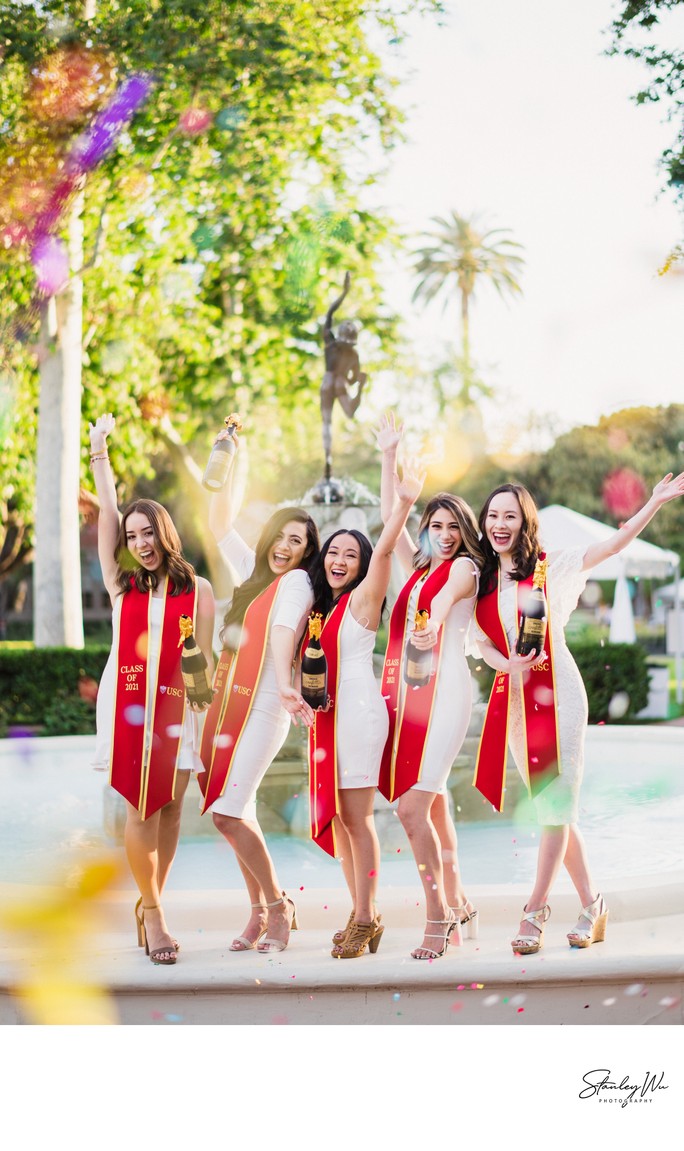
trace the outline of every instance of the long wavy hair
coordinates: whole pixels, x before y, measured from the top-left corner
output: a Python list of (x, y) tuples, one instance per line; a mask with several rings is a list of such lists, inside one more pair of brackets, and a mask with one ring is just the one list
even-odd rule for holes
[(220, 637), (223, 646), (234, 650), (233, 637), (237, 638), (237, 630), (242, 624), (246, 610), (253, 600), (276, 578), (268, 563), (268, 555), (279, 535), (287, 523), (294, 521), (304, 525), (306, 533), (306, 546), (303, 558), (298, 566), (308, 572), (320, 549), (320, 543), (317, 525), (310, 515), (300, 507), (285, 507), (274, 512), (262, 529), (255, 551), (255, 565), (252, 574), (235, 590), (229, 607), (225, 615)]
[[(123, 509), (115, 551), (115, 557), (118, 567), (115, 581), (121, 595), (131, 589), (131, 578), (139, 591), (147, 593), (150, 588), (156, 589), (163, 575), (168, 575), (172, 596), (192, 590), (196, 582), (195, 570), (183, 556), (180, 538), (171, 517), (165, 508), (154, 500), (146, 499), (135, 499)], [(127, 546), (126, 527), (128, 519), (133, 513), (139, 513), (147, 517), (153, 530), (155, 547), (163, 555), (160, 569), (150, 572), (141, 567)]]
[(469, 555), (481, 569), (484, 559), (479, 539), (477, 520), (471, 507), (460, 497), (444, 492), (439, 492), (429, 500), (423, 512), (418, 528), (418, 548), (413, 558), (413, 566), (415, 571), (428, 565), (433, 556), (429, 540), (429, 523), (439, 509), (445, 509), (458, 524), (462, 538), (462, 542), (457, 553), (458, 556)]
[(541, 549), (539, 538), (539, 522), (537, 508), (533, 498), (529, 492), (523, 485), (516, 483), (504, 483), (491, 492), (480, 512), (479, 523), (482, 550), (484, 555), (484, 564), (480, 581), (479, 598), (488, 593), (496, 586), (498, 578), (499, 557), (492, 547), (488, 539), (486, 529), (487, 516), (491, 502), (498, 494), (511, 493), (516, 497), (521, 511), (523, 521), (520, 533), (512, 554), (514, 569), (510, 574), (512, 579), (519, 581), (526, 579), (532, 572)]
[(360, 551), (359, 573), (353, 581), (344, 588), (344, 593), (351, 591), (361, 583), (368, 572), (373, 552), (372, 544), (364, 534), (355, 529), (341, 528), (332, 533), (324, 543), (320, 552), (313, 562), (309, 571), (310, 579), (313, 587), (314, 597), (313, 610), (320, 612), (325, 617), (332, 608), (334, 600), (333, 592), (327, 580), (325, 569), (325, 560), (332, 542), (341, 535), (350, 535), (357, 541)]

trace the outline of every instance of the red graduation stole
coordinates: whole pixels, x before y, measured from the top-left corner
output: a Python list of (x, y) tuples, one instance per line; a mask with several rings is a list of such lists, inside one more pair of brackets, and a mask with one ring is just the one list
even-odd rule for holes
[[(530, 795), (534, 798), (549, 783), (561, 773), (553, 652), (550, 619), (545, 644), (548, 655), (547, 660), (523, 674), (523, 702), (527, 782)], [(510, 694), (510, 675), (497, 671), (491, 691), (478, 751), (473, 784), (498, 811), (503, 811), (505, 774), (508, 746), (508, 729)], [(475, 616), (481, 629), (503, 655), (511, 654), (506, 633), (499, 611), (500, 571), (497, 586), (478, 601)], [(528, 578), (519, 582), (516, 587), (516, 603), (518, 626), (520, 622), (519, 587), (532, 588), (533, 576), (532, 572)]]
[(450, 573), (452, 560), (445, 560), (429, 576), (427, 567), (414, 572), (402, 589), (391, 612), (388, 641), (383, 670), (381, 691), (386, 701), (389, 715), (389, 731), (382, 758), (378, 789), (391, 802), (420, 780), (423, 756), (431, 719), (441, 654), (443, 629), (440, 629), (434, 653), (430, 682), (423, 688), (407, 688), (400, 693), (404, 639), (411, 623), (407, 618), (409, 599), (415, 584), (421, 579), (425, 580), (419, 596), (416, 610), (429, 609), (433, 599), (446, 583)]
[(250, 604), (244, 615), (237, 652), (225, 649), (221, 653), (212, 686), (218, 690), (207, 713), (202, 736), (200, 755), (206, 772), (197, 777), (204, 798), (202, 814), (224, 793), (236, 750), (244, 732), (260, 677), (266, 652), (270, 618), (281, 576), (277, 576)]
[[(340, 660), (340, 631), (349, 603), (351, 592), (341, 596), (325, 620), (321, 633), (320, 640), (328, 665), (328, 686), (330, 705), (327, 711), (318, 710), (314, 714), (314, 722), (309, 730), (308, 747), (310, 820), (311, 824), (311, 838), (325, 851), (332, 856), (336, 857), (336, 842), (333, 821), (339, 810), (337, 763), (337, 701)], [(308, 629), (301, 646), (302, 655), (308, 641)]]
[[(148, 663), (148, 645), (152, 591), (141, 593), (132, 580), (130, 589), (119, 597), (120, 611), (116, 656), (114, 722), (109, 783), (146, 819), (174, 799), (175, 779), (185, 713), (186, 699), (180, 664), (179, 619), (183, 613), (195, 619), (196, 593), (194, 588), (173, 596), (168, 594), (168, 576), (164, 580), (162, 629), (155, 677)], [(147, 723), (151, 682), (155, 684), (151, 708), (151, 724)]]

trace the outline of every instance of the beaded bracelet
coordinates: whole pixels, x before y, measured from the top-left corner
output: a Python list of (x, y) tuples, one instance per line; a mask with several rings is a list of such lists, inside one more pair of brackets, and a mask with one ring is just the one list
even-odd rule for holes
[(93, 454), (90, 455), (90, 461), (91, 465), (95, 462), (99, 460), (108, 460), (109, 458), (108, 454), (105, 450), (105, 452)]

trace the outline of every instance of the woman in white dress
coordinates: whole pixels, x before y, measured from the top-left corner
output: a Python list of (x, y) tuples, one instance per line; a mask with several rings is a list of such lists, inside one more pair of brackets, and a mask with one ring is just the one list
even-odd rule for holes
[[(518, 934), (511, 944), (514, 952), (527, 955), (537, 953), (543, 945), (543, 927), (551, 912), (547, 900), (561, 864), (565, 865), (581, 902), (579, 920), (568, 936), (570, 947), (585, 947), (604, 939), (608, 910), (591, 877), (584, 842), (577, 824), (587, 718), (587, 699), (580, 673), (565, 643), (564, 626), (576, 606), (590, 569), (624, 549), (644, 529), (662, 505), (684, 493), (684, 472), (673, 479), (671, 472), (655, 486), (649, 502), (607, 540), (584, 548), (565, 549), (546, 556), (547, 633), (543, 651), (518, 656), (519, 605), (525, 601), (523, 583), (530, 584), (541, 552), (537, 508), (529, 492), (520, 484), (504, 484), (489, 495), (479, 517), (485, 561), (480, 582), (476, 638), (483, 658), (496, 672), (482, 736), (475, 784), (501, 809), (507, 739), (518, 769), (530, 789), (541, 830), (535, 885), (524, 908)], [(499, 701), (508, 698), (508, 721), (496, 718)]]
[(297, 926), (295, 905), (282, 890), (256, 814), (256, 792), (267, 770), (286, 739), (291, 722), (311, 725), (314, 714), (292, 682), (296, 645), (303, 632), (314, 599), (307, 571), (319, 550), (318, 530), (312, 518), (301, 508), (283, 508), (273, 514), (262, 531), (254, 551), (244, 541), (232, 524), (232, 468), (224, 488), (211, 499), (209, 526), (224, 555), (235, 568), (241, 581), (233, 596), (221, 634), (224, 648), (214, 681), (219, 690), (206, 721), (201, 755), (207, 771), (204, 811), (211, 811), (215, 826), (235, 851), (251, 905), (251, 914), (243, 933), (232, 941), (231, 951), (281, 951), (287, 946), (291, 930)]
[(333, 696), (325, 711), (316, 711), (309, 742), (310, 797), (313, 820), (312, 835), (323, 849), (340, 858), (353, 907), (345, 930), (334, 934), (332, 956), (341, 959), (361, 957), (367, 947), (375, 953), (384, 929), (375, 908), (381, 851), (372, 814), (388, 727), (387, 710), (374, 674), (372, 656), (391, 573), (393, 549), (421, 489), (424, 475), (405, 467), (402, 481), (395, 480), (396, 505), (375, 546), (360, 531), (340, 529), (328, 537), (310, 571), (314, 594), (314, 612), (321, 616), (320, 642), (329, 663), (336, 669), (328, 680), (328, 692)]
[(166, 509), (152, 500), (136, 500), (119, 514), (114, 480), (109, 462), (107, 440), (116, 423), (110, 413), (90, 425), (91, 460), (99, 503), (98, 551), (104, 583), (113, 607), (113, 646), (98, 689), (95, 767), (109, 769), (112, 786), (126, 798), (125, 853), (140, 894), (135, 909), (138, 940), (155, 964), (175, 964), (178, 945), (168, 932), (160, 900), (178, 846), (182, 804), (192, 770), (200, 771), (198, 716), (209, 706), (186, 703), (180, 670), (179, 615), (188, 614), (194, 621), (195, 636), (211, 670), (213, 666), (212, 641), (215, 606), (211, 587), (182, 556), (180, 539)]
[[(411, 574), (393, 609), (382, 685), (390, 716), (390, 732), (381, 770), (381, 790), (390, 801), (399, 798), (398, 815), (407, 834), (424, 888), (427, 920), (423, 941), (411, 954), (418, 960), (431, 960), (445, 955), (449, 939), (461, 944), (463, 926), (471, 939), (477, 936), (477, 912), (465, 895), (458, 863), (456, 830), (449, 810), (446, 788), (448, 776), (468, 730), (473, 690), (465, 654), (465, 640), (476, 602), (481, 556), (475, 515), (463, 499), (441, 492), (427, 503), (418, 528), (418, 540), (415, 544), (405, 528), (395, 550), (406, 571)], [(383, 423), (377, 441), (383, 453), (381, 498), (383, 519), (387, 521), (392, 503), (392, 488), (402, 431), (390, 416)], [(434, 650), (429, 685), (408, 689), (401, 675), (402, 654), (408, 639), (420, 650)], [(413, 627), (417, 609), (429, 611), (428, 626), (418, 631)]]

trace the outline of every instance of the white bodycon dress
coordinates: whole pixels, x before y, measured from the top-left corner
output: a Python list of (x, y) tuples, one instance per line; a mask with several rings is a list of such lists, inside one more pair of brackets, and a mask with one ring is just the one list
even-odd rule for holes
[[(472, 597), (459, 600), (452, 606), (442, 627), (442, 648), (431, 722), (423, 758), (421, 777), (412, 789), (444, 794), (453, 763), (463, 744), (469, 725), (472, 706), (472, 686), (470, 673), (465, 654), (465, 643), (476, 604), (479, 570), (471, 559), (463, 556), (452, 561), (459, 564), (467, 564), (474, 572)], [(419, 581), (413, 588), (409, 602), (407, 619), (413, 621), (422, 583)], [(402, 678), (402, 691), (407, 690)]]
[[(257, 790), (268, 768), (284, 743), (290, 726), (290, 716), (280, 702), (271, 647), (268, 641), (261, 674), (245, 729), (235, 754), (224, 792), (207, 810), (255, 822)], [(312, 587), (305, 571), (296, 569), (285, 574), (280, 581), (271, 613), (270, 627), (277, 625), (293, 629), (296, 643), (301, 636), (313, 603)], [(221, 550), (237, 572), (242, 582), (253, 572), (255, 554), (233, 528), (219, 543)]]
[(388, 733), (389, 721), (386, 706), (373, 670), (373, 655), (376, 633), (363, 627), (353, 616), (350, 606), (346, 612), (340, 631), (340, 654), (337, 709), (337, 753), (338, 785), (339, 789), (377, 787), (382, 756)]

